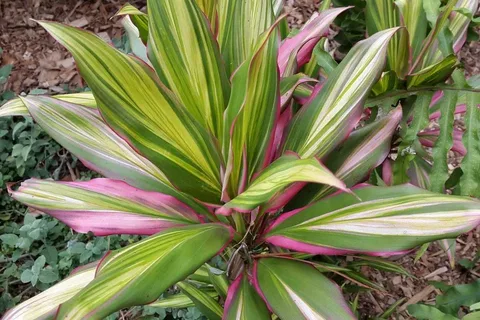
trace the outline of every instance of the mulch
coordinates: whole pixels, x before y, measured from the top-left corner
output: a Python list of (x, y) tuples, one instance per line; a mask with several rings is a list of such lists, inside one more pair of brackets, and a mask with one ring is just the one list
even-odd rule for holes
[[(81, 27), (96, 33), (106, 39), (120, 38), (122, 30), (121, 26), (109, 18), (127, 1), (113, 0), (82, 1), (64, 0), (57, 1), (49, 0), (28, 0), (0, 1), (0, 46), (4, 51), (1, 57), (1, 64), (13, 64), (14, 68), (6, 88), (18, 94), (27, 93), (36, 88), (45, 89), (49, 93), (62, 93), (84, 85), (76, 69), (71, 56), (31, 19), (53, 20)], [(366, 267), (362, 270), (369, 278), (382, 286), (385, 290), (362, 294), (360, 298), (360, 311), (365, 317), (379, 315), (391, 305), (402, 298), (407, 298), (399, 309), (401, 312), (397, 319), (411, 319), (404, 310), (408, 304), (420, 302), (431, 303), (440, 292), (428, 283), (431, 281), (440, 281), (450, 284), (468, 283), (480, 278), (480, 265), (471, 270), (466, 270), (457, 264), (453, 270), (450, 266), (446, 253), (435, 242), (416, 264), (414, 263), (415, 253), (392, 258), (411, 273), (412, 277), (377, 271)], [(292, 26), (302, 26), (318, 6), (320, 0), (286, 0), (286, 12), (289, 13), (288, 20)], [(457, 260), (464, 258), (472, 259), (480, 247), (480, 227), (475, 231), (461, 237), (456, 241)], [(480, 43), (468, 43), (462, 50), (460, 55), (468, 75), (480, 73)], [(145, 7), (145, 1), (128, 1), (140, 8)]]

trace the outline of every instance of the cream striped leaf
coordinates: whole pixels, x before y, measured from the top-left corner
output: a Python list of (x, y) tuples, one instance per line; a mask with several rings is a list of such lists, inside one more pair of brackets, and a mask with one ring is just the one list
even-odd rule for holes
[(422, 46), (422, 44), (427, 34), (428, 20), (427, 20), (425, 11), (423, 7), (423, 2), (426, 0), (398, 0), (394, 3), (400, 10), (404, 26), (407, 28), (408, 34), (409, 44), (412, 50), (411, 55), (411, 59), (414, 60), (417, 58)]
[[(326, 166), (331, 170), (338, 179), (344, 182), (347, 187), (352, 187), (366, 178), (373, 169), (381, 165), (390, 152), (392, 138), (402, 117), (402, 107), (398, 107), (385, 117), (373, 123), (353, 132), (343, 144), (338, 149), (333, 152), (326, 162)], [(333, 187), (325, 185), (316, 185), (312, 184), (307, 186), (298, 196), (302, 199), (297, 199), (296, 206), (303, 206), (316, 201), (336, 191)]]
[(480, 224), (480, 201), (470, 198), (434, 193), (409, 185), (402, 185), (393, 187), (363, 187), (353, 191), (361, 201), (349, 194), (341, 194), (327, 198), (303, 209), (283, 214), (272, 226), (266, 235), (266, 241), (278, 246), (306, 253), (334, 255), (359, 252), (371, 255), (390, 255), (402, 253), (424, 243), (446, 238), (452, 238), (469, 231)]
[(232, 83), (232, 94), (225, 115), (224, 141), (223, 151), (224, 155), (228, 155), (228, 159), (223, 188), (229, 191), (230, 195), (236, 195), (244, 189), (254, 174), (263, 168), (265, 164), (269, 162), (271, 151), (275, 121), (279, 117), (280, 106), (279, 77), (277, 65), (278, 35), (274, 25), (268, 31), (263, 34), (254, 52), (235, 74)]
[(218, 2), (219, 26), (218, 40), (223, 58), (226, 64), (227, 73), (232, 74), (246, 60), (250, 57), (254, 51), (256, 46), (260, 39), (260, 35), (270, 28), (275, 20), (272, 1), (268, 0), (251, 0), (247, 1), (241, 0), (223, 0)]
[(289, 196), (289, 192), (281, 192), (287, 187), (293, 183), (300, 182), (309, 182), (329, 185), (346, 191), (346, 185), (333, 174), (315, 158), (301, 159), (296, 155), (289, 153), (278, 159), (263, 171), (259, 175), (245, 191), (219, 209), (216, 213), (221, 214), (227, 214), (232, 209), (242, 212), (249, 212), (257, 207), (266, 203), (270, 200), (269, 210), (276, 210), (281, 199)]
[(97, 110), (84, 107), (48, 97), (30, 96), (22, 99), (35, 121), (52, 137), (60, 144), (79, 158), (86, 166), (108, 178), (125, 181), (132, 186), (149, 191), (156, 191), (173, 196), (192, 207), (199, 213), (208, 214), (207, 210), (190, 197), (176, 190), (162, 172), (149, 161), (140, 155), (124, 140), (113, 132), (111, 128), (103, 122)]
[(115, 16), (129, 16), (132, 22), (138, 30), (139, 34), (141, 40), (146, 44), (148, 39), (148, 27), (149, 19), (148, 15), (142, 12), (133, 6), (127, 3), (117, 12)]
[(158, 80), (152, 70), (142, 62), (113, 48), (91, 33), (57, 23), (39, 22), (43, 27), (71, 52), (76, 60), (80, 72), (93, 92), (99, 109), (106, 122), (142, 154), (165, 172), (172, 183), (182, 191), (186, 192), (203, 201), (214, 203), (220, 200), (220, 174), (221, 160), (216, 145), (208, 133)]
[(39, 320), (54, 319), (58, 306), (67, 301), (74, 296), (94, 279), (96, 270), (96, 262), (88, 265), (75, 269), (70, 276), (57, 284), (16, 306), (5, 314), (2, 318), (2, 320)]
[(363, 111), (363, 103), (371, 89), (382, 73), (385, 63), (385, 59), (389, 41), (398, 29), (395, 28), (379, 32), (367, 39), (356, 44), (338, 67), (333, 70), (319, 94), (303, 107), (293, 120), (283, 149), (297, 152), (303, 159), (315, 156), (322, 158), (332, 151), (349, 133), (356, 125)]
[(271, 318), (269, 310), (262, 299), (252, 286), (249, 281), (247, 274), (240, 274), (232, 284), (229, 289), (227, 298), (225, 302), (225, 313), (222, 320), (248, 320), (252, 319), (261, 320), (270, 320)]
[[(186, 308), (195, 306), (194, 302), (186, 295), (183, 293), (177, 293), (177, 294), (166, 296), (148, 305), (152, 307), (167, 308)], [(218, 298), (219, 294), (215, 290), (211, 288), (201, 290), (207, 295), (214, 299)]]
[(164, 0), (162, 1), (148, 1), (148, 9), (150, 18), (149, 29), (149, 40), (148, 47), (150, 59), (164, 84), (172, 90), (193, 117), (214, 135), (221, 139), (223, 119), (223, 113), (227, 105), (230, 93), (230, 86), (217, 44), (214, 38), (204, 14), (193, 0)]
[[(366, 9), (366, 18), (367, 30), (370, 35), (380, 31), (401, 26), (400, 21), (400, 13), (398, 8), (392, 0), (367, 0)], [(409, 50), (408, 33), (403, 30), (396, 33), (388, 44), (387, 63), (389, 70), (394, 70), (398, 77), (403, 78), (408, 71), (409, 59)]]
[(162, 232), (124, 248), (107, 254), (98, 266), (95, 279), (75, 296), (60, 306), (57, 316), (58, 319), (78, 320), (87, 318), (101, 319), (120, 309), (132, 306), (148, 304), (156, 299), (169, 287), (182, 280), (219, 252), (231, 239), (233, 230), (221, 224), (205, 224), (192, 226), (175, 228)]
[(117, 234), (151, 235), (166, 229), (200, 222), (199, 216), (190, 208), (173, 197), (161, 193), (145, 191), (133, 187), (119, 180), (103, 179), (94, 179), (89, 181), (69, 182), (58, 182), (35, 179), (30, 179), (22, 183), (18, 190), (10, 190), (11, 197), (28, 206), (50, 215), (60, 220), (78, 232), (84, 233), (91, 232), (98, 236)]
[[(82, 92), (84, 93), (66, 94), (56, 95), (52, 97), (60, 100), (94, 109), (97, 107), (96, 102), (91, 92)], [(3, 105), (0, 109), (0, 117), (7, 116), (30, 116), (28, 109), (23, 102), (21, 98), (16, 98), (9, 101)]]
[[(215, 34), (217, 33), (218, 23), (218, 15), (217, 4), (218, 0), (195, 0), (199, 7), (208, 19), (212, 32)], [(219, 0), (222, 1), (224, 0)]]
[(277, 316), (282, 319), (311, 320), (326, 320), (331, 319), (354, 320), (358, 318), (353, 315), (338, 286), (312, 266), (305, 263), (288, 259), (270, 258), (262, 258), (255, 261), (254, 272), (254, 277), (257, 290)]

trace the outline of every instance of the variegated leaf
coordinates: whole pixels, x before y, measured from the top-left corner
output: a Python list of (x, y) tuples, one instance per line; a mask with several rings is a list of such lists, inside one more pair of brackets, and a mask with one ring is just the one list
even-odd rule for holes
[(248, 1), (240, 0), (223, 0), (218, 2), (219, 26), (218, 40), (223, 57), (226, 64), (227, 73), (231, 75), (246, 60), (251, 57), (260, 39), (260, 35), (270, 28), (275, 20), (272, 1), (266, 0), (252, 0)]
[(320, 38), (328, 33), (329, 27), (338, 15), (351, 7), (346, 7), (342, 8), (329, 9), (319, 13), (315, 13), (302, 28), (299, 33), (292, 37), (285, 40), (279, 48), (278, 63), (280, 70), (280, 74), (283, 76), (292, 76), (296, 71), (296, 69), (302, 66), (309, 61), (313, 50)]
[(80, 72), (92, 90), (103, 117), (108, 124), (142, 154), (165, 172), (172, 183), (182, 191), (186, 192), (204, 201), (214, 203), (219, 201), (221, 192), (220, 177), (221, 158), (214, 142), (208, 133), (158, 80), (152, 70), (142, 62), (116, 50), (94, 35), (79, 29), (55, 23), (39, 22), (43, 27), (71, 52), (76, 60)]
[(353, 320), (357, 318), (353, 314), (343, 296), (339, 287), (312, 266), (305, 263), (288, 259), (270, 258), (262, 258), (254, 262), (254, 277), (257, 290), (277, 316), (282, 319), (303, 319), (308, 320), (331, 319)]
[(431, 65), (415, 73), (410, 74), (407, 78), (407, 86), (408, 88), (431, 85), (442, 83), (449, 78), (452, 73), (458, 65), (458, 61), (456, 56), (452, 54), (448, 56), (444, 59), (437, 63)]
[[(387, 116), (373, 123), (353, 132), (343, 144), (339, 148), (331, 154), (326, 162), (326, 166), (334, 173), (337, 178), (344, 182), (347, 187), (351, 187), (365, 179), (370, 172), (381, 164), (389, 154), (391, 147), (391, 140), (402, 117), (402, 107), (398, 107)], [(334, 192), (333, 188), (329, 186), (308, 185), (298, 196), (303, 200), (300, 204), (305, 205), (314, 202)]]
[(145, 191), (132, 187), (122, 181), (107, 179), (94, 179), (87, 182), (58, 182), (35, 179), (31, 179), (22, 183), (18, 190), (10, 192), (13, 198), (28, 206), (49, 214), (63, 222), (78, 232), (84, 233), (91, 232), (98, 236), (118, 234), (151, 235), (166, 229), (200, 222), (198, 215), (190, 208), (173, 197), (161, 193)]
[(278, 47), (278, 37), (274, 25), (268, 31), (263, 34), (256, 49), (235, 74), (232, 83), (232, 94), (225, 114), (224, 143), (223, 149), (224, 155), (228, 155), (228, 159), (223, 186), (224, 200), (226, 191), (231, 195), (236, 195), (243, 190), (255, 173), (262, 169), (269, 161), (268, 156), (270, 156), (272, 147), (275, 121), (278, 117), (280, 110), (279, 77), (276, 59)]
[(369, 94), (370, 90), (381, 74), (384, 66), (386, 53), (389, 41), (398, 29), (390, 29), (375, 34), (366, 40), (357, 43), (337, 68), (331, 74), (320, 92), (298, 112), (292, 122), (283, 150), (291, 150), (298, 153), (302, 158), (317, 156), (322, 159), (329, 153), (347, 136), (357, 123), (363, 111), (363, 102)]
[[(183, 293), (178, 293), (173, 295), (163, 297), (158, 300), (154, 302), (147, 305), (151, 307), (166, 308), (186, 308), (195, 306), (194, 302), (186, 295)], [(211, 288), (207, 289), (203, 289), (202, 292), (203, 292), (212, 298), (216, 299), (219, 295), (214, 289)]]
[(193, 0), (163, 0), (163, 1), (148, 1), (148, 11), (151, 19), (149, 25), (149, 41), (148, 46), (149, 56), (162, 82), (173, 91), (192, 116), (215, 136), (221, 139), (223, 119), (223, 113), (226, 107), (230, 93), (230, 86), (224, 65), (221, 61), (221, 56), (219, 50), (204, 14)]
[(246, 274), (240, 274), (237, 278), (231, 285), (228, 291), (228, 295), (225, 304), (225, 312), (222, 320), (248, 320), (252, 319), (263, 320), (270, 320), (271, 318), (269, 310), (261, 298), (250, 283)]
[(142, 41), (139, 30), (133, 22), (129, 15), (121, 19), (121, 23), (125, 30), (127, 35), (132, 53), (147, 64), (152, 65), (148, 58), (147, 53), (147, 47)]
[(210, 320), (221, 320), (223, 313), (223, 308), (219, 305), (217, 301), (208, 294), (191, 284), (185, 281), (177, 283), (177, 285), (186, 296), (190, 298), (190, 299), (199, 310), (205, 316)]
[(218, 7), (218, 3), (217, 5), (218, 0), (195, 0), (199, 7), (208, 19), (212, 32), (216, 34), (216, 32), (218, 25), (218, 13), (217, 9)]
[[(471, 21), (470, 17), (464, 15), (459, 12), (453, 12), (449, 26), (450, 31), (452, 32), (453, 38), (453, 50), (456, 54), (461, 50), (467, 39), (467, 33), (468, 27)], [(475, 14), (479, 6), (479, 0), (459, 0), (456, 4), (456, 9), (463, 9)]]
[(59, 305), (67, 301), (74, 296), (94, 279), (96, 270), (96, 262), (76, 269), (69, 276), (57, 284), (31, 298), (19, 304), (2, 316), (2, 320), (40, 320), (53, 319)]
[[(367, 30), (370, 35), (380, 31), (400, 26), (400, 13), (398, 8), (392, 0), (367, 0), (366, 9), (366, 18)], [(403, 30), (394, 35), (388, 46), (387, 61), (388, 68), (396, 73), (398, 77), (403, 78), (408, 70), (409, 56), (409, 52), (408, 33)]]
[(265, 210), (274, 211), (284, 204), (283, 198), (289, 199), (293, 196), (289, 190), (283, 191), (286, 187), (294, 183), (301, 182), (309, 182), (329, 185), (339, 189), (346, 190), (345, 184), (333, 174), (315, 158), (300, 159), (297, 155), (289, 153), (278, 159), (269, 166), (263, 171), (258, 176), (245, 191), (216, 211), (217, 214), (229, 214), (232, 208), (240, 212), (248, 212), (263, 204), (271, 201)]
[(77, 156), (87, 167), (98, 172), (108, 178), (122, 180), (134, 187), (150, 191), (156, 191), (173, 196), (192, 207), (199, 213), (208, 214), (207, 210), (191, 198), (175, 189), (161, 171), (149, 161), (140, 155), (124, 140), (113, 132), (109, 126), (105, 124), (96, 110), (87, 108), (48, 97), (30, 96), (22, 99), (35, 121), (52, 137), (65, 148)]
[(138, 30), (141, 41), (146, 44), (148, 39), (148, 34), (149, 32), (148, 27), (149, 19), (147, 15), (139, 10), (133, 6), (127, 3), (116, 13), (116, 16), (129, 16), (132, 22)]
[(404, 26), (407, 28), (409, 35), (408, 37), (410, 46), (412, 49), (411, 55), (411, 59), (416, 59), (421, 49), (422, 43), (426, 37), (428, 24), (425, 11), (423, 7), (423, 2), (426, 0), (398, 0), (394, 2), (398, 7), (401, 13)]
[(204, 224), (192, 226), (175, 228), (162, 232), (122, 249), (107, 254), (98, 266), (95, 279), (75, 296), (60, 306), (57, 316), (58, 319), (65, 319), (78, 320), (88, 318), (101, 319), (120, 309), (132, 306), (147, 304), (155, 300), (167, 289), (172, 285), (184, 279), (221, 250), (231, 239), (233, 230), (223, 225), (217, 224)]
[(362, 201), (349, 194), (340, 194), (327, 198), (308, 207), (283, 214), (266, 233), (266, 241), (278, 246), (306, 253), (332, 255), (359, 252), (371, 255), (392, 255), (407, 251), (424, 243), (440, 239), (455, 237), (476, 227), (480, 222), (480, 201), (470, 198), (433, 193), (410, 185), (403, 185), (392, 187), (363, 187), (353, 191)]
[(302, 73), (298, 73), (292, 76), (282, 78), (280, 82), (281, 107), (282, 112), (286, 108), (288, 104), (291, 100), (297, 87), (305, 83), (314, 83), (318, 82), (318, 80), (308, 77)]
[[(54, 98), (71, 103), (95, 109), (97, 106), (92, 92), (82, 92), (84, 93), (66, 94), (56, 95), (52, 97)], [(0, 109), (0, 117), (7, 116), (30, 116), (28, 109), (23, 102), (21, 98), (16, 98), (9, 101), (3, 105)]]
[[(431, 129), (433, 130), (428, 130), (420, 132), (418, 135), (419, 140), (421, 144), (429, 148), (433, 148), (441, 133), (441, 129)], [(453, 143), (450, 150), (458, 153), (462, 156), (466, 155), (467, 151), (462, 141), (463, 135), (463, 131), (457, 128), (453, 128)]]

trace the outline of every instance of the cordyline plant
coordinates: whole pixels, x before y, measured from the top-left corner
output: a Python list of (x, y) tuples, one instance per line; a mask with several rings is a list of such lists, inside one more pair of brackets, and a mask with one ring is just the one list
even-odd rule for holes
[[(10, 188), (11, 196), (30, 207), (56, 217), (78, 232), (91, 232), (96, 235), (126, 234), (149, 235), (143, 240), (107, 254), (100, 262), (79, 268), (67, 279), (9, 311), (3, 319), (101, 319), (120, 309), (141, 305), (180, 307), (193, 303), (210, 319), (271, 319), (273, 313), (281, 319), (356, 319), (337, 285), (324, 275), (326, 267), (318, 262), (318, 256), (361, 254), (368, 256), (396, 256), (429, 241), (456, 237), (480, 224), (480, 202), (473, 198), (435, 193), (408, 184), (380, 187), (362, 184), (371, 171), (383, 163), (391, 150), (391, 143), (404, 116), (401, 106), (384, 108), (384, 112), (365, 121), (367, 101), (393, 96), (382, 88), (385, 66), (403, 79), (420, 65), (407, 58), (407, 66), (394, 64), (394, 47), (408, 31), (397, 27), (377, 29), (365, 40), (356, 44), (339, 65), (308, 76), (298, 71), (306, 67), (318, 42), (328, 31), (333, 20), (347, 8), (328, 9), (314, 15), (297, 34), (284, 39), (287, 28), (282, 12), (282, 1), (149, 0), (147, 15), (128, 5), (120, 11), (134, 55), (123, 54), (89, 32), (52, 22), (38, 22), (74, 55), (79, 71), (93, 92), (52, 97), (28, 96), (12, 102), (1, 109), (0, 115), (31, 115), (49, 134), (90, 168), (107, 177), (84, 182), (60, 182), (32, 179)], [(211, 259), (218, 255), (228, 263), (225, 271), (210, 267)], [(408, 92), (420, 91), (427, 82), (411, 79)], [(430, 50), (416, 47), (419, 42), (411, 41), (404, 54)], [(172, 287), (182, 292), (169, 297), (164, 293)], [(404, 1), (405, 8), (412, 8), (417, 1)]]

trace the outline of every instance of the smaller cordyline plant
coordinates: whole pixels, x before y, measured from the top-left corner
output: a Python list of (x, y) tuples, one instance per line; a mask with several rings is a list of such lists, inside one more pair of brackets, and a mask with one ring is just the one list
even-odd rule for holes
[[(455, 237), (476, 227), (480, 221), (480, 204), (476, 199), (430, 192), (408, 184), (383, 188), (360, 183), (385, 160), (402, 117), (402, 107), (389, 107), (387, 112), (363, 126), (365, 102), (383, 73), (392, 42), (408, 31), (397, 27), (382, 29), (355, 45), (341, 63), (327, 74), (307, 76), (299, 71), (308, 63), (319, 40), (326, 35), (333, 20), (347, 8), (328, 9), (314, 15), (298, 33), (285, 39), (285, 17), (281, 15), (282, 1), (149, 0), (147, 15), (128, 5), (118, 13), (128, 33), (134, 55), (123, 54), (89, 32), (52, 22), (37, 22), (73, 54), (79, 70), (92, 92), (52, 97), (25, 96), (3, 108), (0, 114), (31, 115), (52, 137), (89, 167), (106, 177), (89, 181), (59, 182), (31, 179), (9, 189), (12, 197), (30, 207), (57, 218), (78, 232), (91, 232), (98, 236), (117, 234), (149, 235), (143, 240), (107, 254), (98, 262), (79, 268), (67, 279), (9, 311), (3, 319), (101, 319), (120, 309), (142, 305), (166, 306), (164, 293), (174, 285), (210, 319), (271, 319), (273, 313), (281, 319), (356, 319), (337, 285), (320, 272), (316, 256), (355, 254), (375, 256), (399, 255), (429, 241)], [(227, 264), (226, 271), (213, 268), (209, 263), (218, 254)], [(390, 57), (388, 66), (404, 78), (409, 65), (396, 68)]]

